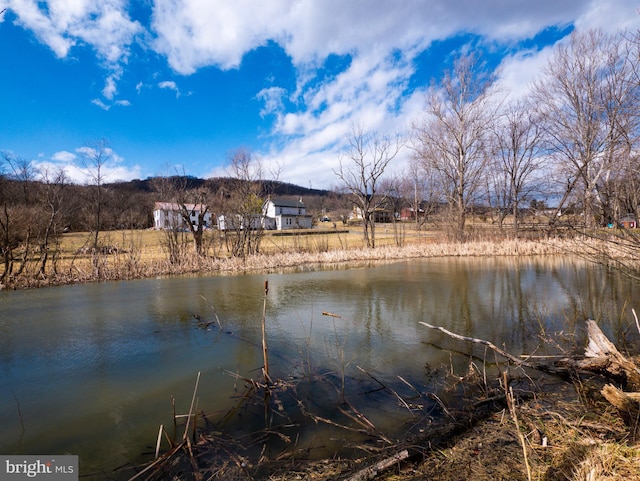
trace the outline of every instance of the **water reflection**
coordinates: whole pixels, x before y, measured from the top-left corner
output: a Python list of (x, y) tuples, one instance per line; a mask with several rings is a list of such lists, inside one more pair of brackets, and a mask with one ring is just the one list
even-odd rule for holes
[[(160, 279), (0, 293), (0, 452), (11, 454), (80, 453), (83, 473), (107, 470), (136, 458), (154, 438), (160, 423), (171, 425), (170, 396), (175, 394), (179, 412), (186, 411), (196, 373), (202, 372), (199, 405), (209, 413), (224, 412), (232, 403), (233, 379), (223, 373), (227, 370), (255, 378), (261, 365), (260, 338), (264, 280), (269, 279), (267, 322), (272, 366), (278, 376), (303, 376), (314, 370), (358, 376), (357, 365), (392, 384), (399, 373), (417, 385), (427, 385), (425, 366), (450, 365), (462, 369), (472, 354), (482, 355), (475, 346), (458, 343), (417, 323), (423, 320), (468, 336), (485, 338), (516, 353), (549, 350), (541, 333), (570, 332), (586, 317), (603, 321), (606, 332), (619, 342), (632, 334), (630, 309), (638, 296), (638, 285), (604, 270), (570, 258), (498, 258), (463, 258), (414, 260), (350, 269), (281, 274)], [(202, 330), (196, 320), (215, 322), (217, 317), (221, 321)], [(388, 421), (394, 417), (385, 412)]]

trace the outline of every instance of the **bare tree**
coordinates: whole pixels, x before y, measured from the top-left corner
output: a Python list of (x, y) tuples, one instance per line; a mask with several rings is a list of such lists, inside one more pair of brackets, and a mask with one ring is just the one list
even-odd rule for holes
[(7, 285), (15, 278), (21, 275), (27, 265), (33, 251), (34, 227), (38, 210), (33, 204), (32, 191), (37, 172), (32, 162), (15, 155), (11, 152), (1, 152), (0, 162), (0, 251), (4, 268), (0, 279), (0, 283)]
[(389, 164), (398, 154), (403, 146), (399, 136), (392, 138), (381, 136), (375, 133), (366, 135), (359, 126), (353, 126), (347, 138), (349, 146), (347, 154), (348, 160), (340, 158), (338, 169), (333, 171), (351, 194), (354, 204), (361, 213), (363, 221), (363, 234), (366, 245), (370, 248), (375, 248), (375, 211), (385, 204), (385, 197), (378, 192), (378, 184)]
[(437, 177), (434, 169), (424, 162), (421, 156), (414, 151), (402, 184), (405, 192), (405, 197), (409, 205), (413, 212), (416, 230), (420, 231), (425, 223), (432, 220), (432, 214), (434, 214), (441, 199)]
[(206, 229), (212, 226), (207, 222), (208, 218), (213, 216), (210, 204), (211, 194), (207, 186), (200, 182), (196, 182), (183, 171), (181, 172), (176, 171), (176, 175), (153, 178), (152, 185), (166, 215), (165, 224), (162, 228), (164, 233), (164, 245), (166, 249), (171, 263), (179, 264), (187, 253), (188, 239), (192, 239), (194, 251), (197, 256), (204, 256), (207, 251), (205, 236)]
[(636, 130), (637, 116), (628, 114), (637, 106), (637, 86), (629, 81), (631, 71), (625, 57), (623, 35), (609, 35), (597, 30), (590, 30), (583, 33), (577, 32), (572, 33), (569, 42), (558, 46), (539, 80), (535, 83), (533, 91), (535, 101), (544, 117), (546, 138), (552, 153), (566, 175), (566, 187), (557, 209), (562, 209), (569, 198), (574, 194), (578, 194), (587, 227), (597, 227), (610, 215), (604, 210), (601, 187), (615, 167), (618, 158), (625, 146), (626, 133)]
[(42, 173), (42, 186), (39, 204), (46, 213), (46, 220), (43, 232), (40, 237), (40, 264), (36, 275), (43, 277), (47, 277), (46, 269), (47, 263), (51, 254), (51, 242), (54, 241), (55, 247), (53, 252), (54, 268), (55, 270), (55, 259), (59, 248), (58, 239), (61, 232), (59, 223), (65, 208), (65, 196), (68, 180), (65, 171), (62, 169), (54, 171), (51, 176), (47, 170)]
[(507, 105), (499, 117), (493, 131), (493, 161), (490, 170), (493, 194), (496, 199), (499, 212), (500, 226), (509, 209), (513, 218), (513, 226), (516, 234), (518, 230), (521, 205), (526, 198), (538, 191), (541, 181), (541, 169), (545, 158), (542, 151), (542, 129), (540, 121), (531, 105), (521, 100)]
[(167, 209), (165, 213), (167, 217), (165, 221), (165, 225), (161, 226), (162, 230), (162, 244), (165, 251), (171, 264), (178, 264), (182, 261), (186, 251), (187, 239), (181, 221), (182, 217), (179, 205), (176, 200), (178, 196), (179, 184), (183, 183), (180, 177), (162, 176), (152, 178), (151, 185), (156, 194), (156, 202), (163, 204), (163, 207), (169, 207), (175, 206), (176, 212), (171, 208)]
[(406, 182), (406, 178), (400, 175), (392, 175), (381, 180), (379, 190), (382, 196), (385, 200), (383, 207), (391, 212), (390, 220), (392, 224), (394, 239), (396, 246), (400, 247), (404, 245), (406, 234), (405, 224), (401, 222), (400, 216), (402, 208), (407, 204), (407, 196), (410, 192)]
[(425, 118), (414, 126), (414, 147), (416, 154), (423, 162), (427, 171), (434, 170), (438, 175), (443, 194), (451, 210), (454, 221), (456, 238), (462, 240), (464, 236), (467, 212), (478, 194), (488, 155), (488, 138), (498, 104), (495, 75), (487, 71), (486, 66), (482, 65), (474, 55), (468, 55), (457, 58), (451, 71), (446, 72), (440, 84), (429, 89), (426, 100)]
[(7, 168), (10, 154), (4, 151), (0, 160), (0, 252), (2, 256), (3, 271), (0, 277), (0, 284), (5, 286), (8, 285), (13, 266), (13, 251), (16, 246), (13, 233), (13, 221), (10, 190), (11, 184), (7, 174)]
[(105, 181), (108, 177), (107, 166), (113, 159), (114, 154), (107, 140), (101, 139), (93, 143), (80, 149), (81, 156), (83, 164), (87, 172), (87, 177), (88, 183), (92, 186), (91, 203), (91, 214), (93, 218), (92, 227), (92, 237), (91, 246), (96, 253), (99, 249), (99, 235), (102, 230), (104, 199), (104, 187)]
[(229, 169), (231, 176), (226, 190), (219, 193), (222, 203), (221, 219), (223, 232), (227, 241), (230, 245), (231, 254), (235, 257), (245, 257), (259, 252), (264, 230), (262, 219), (263, 196), (268, 193), (264, 193), (265, 183), (263, 178), (262, 163), (246, 148), (239, 148), (229, 154)]
[(204, 254), (204, 231), (208, 226), (206, 220), (209, 213), (209, 205), (207, 199), (207, 192), (203, 189), (180, 189), (178, 192), (178, 202), (183, 223), (189, 230), (193, 239), (196, 254), (200, 256)]
[(31, 190), (34, 182), (38, 175), (38, 169), (34, 167), (33, 162), (22, 157), (9, 154), (5, 155), (5, 162), (9, 169), (9, 175), (20, 184), (22, 196), (23, 197), (22, 201), (26, 205), (30, 205), (32, 200), (31, 197)]

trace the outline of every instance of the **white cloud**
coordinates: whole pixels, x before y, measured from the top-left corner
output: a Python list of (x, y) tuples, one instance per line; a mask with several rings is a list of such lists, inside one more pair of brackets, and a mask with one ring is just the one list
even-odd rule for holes
[(114, 75), (110, 75), (106, 80), (102, 93), (105, 98), (109, 100), (112, 100), (117, 92), (116, 79)]
[(158, 87), (161, 89), (173, 90), (176, 94), (176, 98), (180, 98), (181, 94), (180, 90), (177, 85), (176, 82), (172, 81), (162, 81), (158, 83)]
[[(277, 84), (259, 92), (256, 97), (264, 103), (260, 115), (275, 114), (272, 146), (261, 154), (266, 165), (284, 164), (287, 180), (306, 185), (309, 179), (322, 179), (325, 186), (335, 182), (333, 170), (352, 124), (356, 123), (366, 130), (387, 133), (407, 130), (420, 111), (423, 97), (419, 91), (408, 92), (406, 86), (414, 71), (413, 60), (433, 42), (465, 31), (481, 35), (489, 41), (511, 42), (531, 37), (548, 26), (567, 26), (587, 12), (589, 6), (584, 0), (524, 2), (506, 7), (504, 1), (450, 0), (378, 1), (373, 9), (369, 0), (325, 0), (321, 2), (310, 0), (251, 3), (240, 1), (232, 5), (200, 0), (158, 0), (154, 6), (153, 28), (158, 35), (157, 49), (165, 55), (173, 69), (180, 73), (191, 73), (206, 65), (230, 68), (238, 66), (244, 53), (271, 40), (277, 41), (291, 58), (297, 71), (297, 90), (289, 93), (291, 104), (300, 106), (298, 110), (287, 110), (284, 103), (287, 93)], [(505, 63), (503, 82), (522, 89), (544, 58), (535, 52), (528, 55), (515, 55)], [(330, 53), (352, 56), (349, 67), (332, 78), (318, 84), (316, 74)], [(254, 15), (244, 15), (250, 9)]]
[(76, 155), (70, 152), (66, 151), (61, 151), (54, 153), (51, 158), (52, 160), (66, 163), (74, 161), (77, 157)]
[(110, 110), (110, 106), (106, 104), (100, 99), (96, 98), (91, 100), (91, 103), (97, 106), (106, 111)]
[(279, 39), (285, 34), (283, 22), (287, 15), (291, 1), (256, 2), (252, 0), (220, 1), (196, 0), (158, 0), (154, 3), (152, 29), (157, 35), (155, 49), (166, 56), (172, 68), (179, 73), (186, 74), (192, 73), (202, 66), (215, 65), (226, 69), (238, 66), (244, 53), (264, 43), (269, 39)]
[(522, 51), (503, 59), (499, 81), (499, 87), (501, 91), (506, 93), (510, 99), (516, 99), (525, 95), (529, 90), (534, 81), (542, 72), (552, 53), (552, 47), (548, 47), (540, 51)]
[(614, 32), (621, 29), (626, 29), (637, 30), (640, 19), (640, 3), (633, 0), (607, 1), (597, 0), (590, 0), (589, 7), (584, 14), (577, 18), (576, 23), (576, 28), (580, 29), (597, 28), (609, 32)]
[(118, 65), (129, 56), (129, 48), (136, 36), (142, 33), (143, 29), (139, 23), (129, 19), (127, 11), (128, 2), (124, 0), (50, 0), (45, 2), (34, 0), (5, 0), (2, 5), (17, 15), (16, 23), (31, 30), (60, 57), (65, 57), (71, 48), (79, 42), (92, 46), (109, 65)]
[[(178, 73), (189, 74), (206, 65), (216, 65), (226, 69), (239, 66), (243, 54), (270, 40), (280, 43), (298, 66), (320, 62), (330, 53), (342, 54), (355, 52), (365, 54), (374, 50), (409, 49), (422, 49), (435, 39), (445, 38), (462, 31), (474, 32), (495, 39), (507, 40), (518, 39), (533, 35), (546, 26), (569, 24), (588, 9), (589, 4), (583, 0), (523, 2), (506, 4), (504, 0), (479, 1), (475, 0), (381, 0), (376, 2), (374, 9), (370, 0), (353, 0), (346, 2), (339, 0), (274, 0), (267, 2), (255, 2), (251, 0), (238, 0), (234, 2), (198, 0), (157, 0), (154, 5), (152, 29), (157, 35), (156, 49), (167, 56), (170, 64)], [(613, 3), (630, 5), (630, 0)]]
[[(92, 175), (90, 162), (85, 161), (86, 158), (91, 158), (96, 152), (95, 148), (87, 146), (82, 146), (74, 150), (76, 153), (65, 151), (60, 151), (55, 153), (48, 159), (44, 156), (40, 156), (32, 162), (36, 168), (41, 172), (53, 173), (61, 169), (64, 171), (71, 182), (79, 184), (86, 184), (91, 182)], [(105, 148), (104, 153), (106, 162), (101, 166), (101, 174), (105, 182), (126, 181), (132, 180), (141, 177), (142, 169), (139, 165), (129, 166), (125, 165), (124, 158), (110, 148)]]
[[(16, 23), (30, 30), (60, 58), (67, 57), (75, 45), (88, 45), (94, 49), (103, 65), (111, 72), (107, 77), (105, 86), (102, 93), (107, 100), (112, 100), (117, 91), (116, 84), (123, 65), (128, 61), (131, 46), (139, 35), (143, 35), (144, 29), (138, 22), (130, 20), (127, 10), (129, 1), (123, 0), (51, 0), (47, 1), (29, 0), (2, 0), (0, 4), (0, 8), (7, 8), (17, 15)], [(94, 102), (102, 108), (106, 106)]]
[(264, 107), (261, 109), (260, 114), (263, 117), (272, 114), (281, 114), (284, 110), (284, 104), (283, 97), (287, 96), (286, 90), (280, 87), (271, 87), (261, 90), (255, 97), (264, 103)]
[(91, 103), (97, 106), (106, 111), (110, 110), (113, 105), (118, 106), (127, 107), (131, 105), (131, 102), (125, 99), (116, 100), (111, 103), (106, 103), (100, 99), (96, 98), (91, 100)]

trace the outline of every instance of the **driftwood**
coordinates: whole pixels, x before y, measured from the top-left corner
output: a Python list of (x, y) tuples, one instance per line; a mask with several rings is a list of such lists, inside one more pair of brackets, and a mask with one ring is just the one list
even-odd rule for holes
[(626, 393), (611, 384), (606, 384), (601, 393), (605, 398), (610, 403), (615, 407), (624, 421), (632, 429), (633, 437), (636, 441), (640, 433), (640, 393), (636, 392), (632, 393)]
[(420, 321), (419, 323), (431, 329), (440, 331), (453, 338), (467, 342), (485, 345), (495, 352), (519, 366), (530, 367), (538, 367), (528, 362), (513, 355), (495, 345), (489, 341), (481, 339), (464, 336), (454, 333), (442, 327), (436, 326)]
[(366, 481), (374, 479), (379, 474), (389, 469), (400, 462), (407, 459), (409, 457), (409, 453), (406, 449), (397, 453), (392, 456), (382, 460), (372, 466), (366, 467), (347, 479), (347, 481)]
[[(640, 371), (635, 363), (621, 354), (615, 346), (602, 332), (594, 320), (588, 320), (587, 325), (589, 342), (585, 351), (585, 359), (579, 362), (580, 368), (602, 372), (619, 381), (628, 388), (636, 391), (640, 391)], [(640, 434), (640, 392), (625, 392), (612, 384), (606, 384), (601, 391), (602, 396), (615, 408), (632, 432), (636, 440)]]
[[(602, 396), (613, 406), (617, 409), (620, 415), (633, 432), (635, 438), (640, 437), (640, 369), (634, 362), (623, 355), (601, 330), (595, 321), (587, 320), (588, 343), (584, 353), (584, 358), (579, 360), (565, 358), (558, 363), (570, 369), (600, 373), (606, 378), (614, 380), (620, 383), (625, 387), (636, 392), (625, 392), (611, 384), (606, 384), (601, 391)], [(485, 345), (515, 364), (521, 366), (539, 369), (545, 372), (551, 372), (562, 374), (561, 370), (551, 370), (545, 365), (541, 366), (531, 362), (524, 361), (485, 340), (462, 336), (440, 327), (434, 326), (424, 322), (419, 323), (431, 329), (438, 330), (456, 339)]]
[(595, 321), (587, 320), (587, 326), (589, 342), (585, 350), (585, 359), (578, 362), (577, 364), (579, 368), (591, 371), (606, 373), (609, 377), (621, 381), (628, 388), (635, 391), (640, 391), (640, 370), (636, 364), (628, 359), (618, 351), (616, 347), (603, 333)]

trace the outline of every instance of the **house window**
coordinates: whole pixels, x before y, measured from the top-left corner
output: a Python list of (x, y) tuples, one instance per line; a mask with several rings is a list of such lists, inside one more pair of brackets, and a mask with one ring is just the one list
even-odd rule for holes
[(283, 214), (283, 209), (281, 206), (279, 209), (279, 213), (282, 214)]

